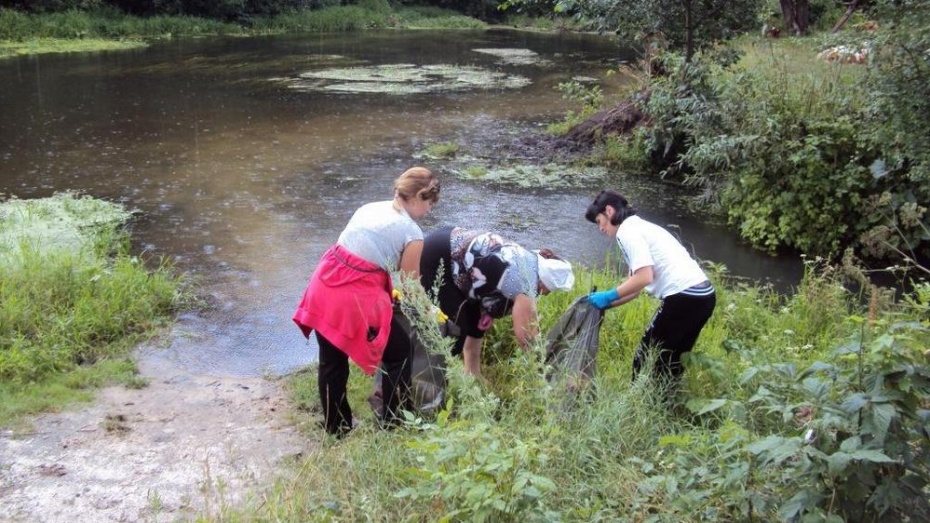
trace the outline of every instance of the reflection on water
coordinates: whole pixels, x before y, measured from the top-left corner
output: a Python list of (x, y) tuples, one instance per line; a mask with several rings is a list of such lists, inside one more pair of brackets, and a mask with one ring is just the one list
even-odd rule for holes
[[(0, 192), (28, 199), (68, 189), (120, 202), (142, 212), (134, 228), (141, 249), (169, 257), (196, 278), (213, 305), (208, 311), (184, 315), (167, 348), (152, 352), (199, 371), (226, 374), (285, 372), (306, 364), (315, 356), (289, 319), (318, 256), (332, 243), (355, 208), (367, 201), (390, 198), (393, 178), (416, 161), (413, 156), (429, 143), (456, 141), (463, 148), (537, 130), (572, 106), (553, 88), (577, 75), (599, 78), (606, 93), (615, 91), (620, 76), (605, 77), (606, 70), (629, 56), (608, 40), (589, 35), (546, 35), (508, 31), (418, 31), (260, 38), (224, 38), (163, 42), (143, 50), (89, 54), (32, 56), (0, 62)], [(599, 265), (616, 246), (582, 218), (585, 207), (600, 188), (527, 190), (454, 180), (440, 163), (424, 162), (444, 175), (443, 199), (423, 226), (462, 225), (496, 230), (530, 247), (547, 246), (576, 262)], [(420, 66), (455, 64), (529, 78), (531, 84), (519, 89), (409, 95), (303, 93), (288, 89), (279, 79), (346, 64), (359, 65), (413, 64)], [(682, 237), (703, 258), (726, 264), (733, 274), (791, 284), (800, 272), (797, 261), (767, 257), (749, 250), (721, 227), (706, 224), (683, 208), (674, 191), (664, 186), (639, 186), (614, 175), (615, 186), (628, 193), (647, 219), (679, 225)], [(532, 51), (539, 60), (501, 60), (500, 54), (474, 51), (512, 49)]]

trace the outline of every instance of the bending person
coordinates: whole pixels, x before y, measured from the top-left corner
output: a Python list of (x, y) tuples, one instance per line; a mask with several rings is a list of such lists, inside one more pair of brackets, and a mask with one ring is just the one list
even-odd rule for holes
[(453, 355), (462, 354), (466, 373), (480, 376), (482, 338), (494, 319), (512, 314), (514, 335), (520, 346), (527, 350), (538, 334), (537, 297), (555, 290), (567, 291), (572, 288), (574, 277), (570, 263), (560, 259), (547, 249), (536, 252), (527, 249), (494, 233), (447, 227), (426, 235), (420, 267), (421, 282), (428, 293), (437, 292), (436, 298), (442, 311), (462, 330), (452, 350)]
[(400, 270), (417, 279), (424, 236), (416, 221), (427, 215), (439, 197), (440, 186), (437, 177), (426, 168), (414, 167), (404, 172), (394, 182), (394, 199), (366, 204), (357, 209), (336, 242), (322, 257), (311, 278), (293, 319), (306, 337), (315, 330), (319, 346), (318, 386), (324, 415), (324, 426), (328, 433), (342, 437), (352, 429), (352, 413), (346, 394), (350, 358), (369, 376), (383, 363), (384, 408), (382, 422), (389, 426), (396, 420), (400, 410), (408, 407), (411, 372), (411, 344), (394, 317), (391, 271)]
[(674, 393), (683, 372), (681, 356), (692, 349), (703, 327), (711, 316), (716, 302), (715, 291), (704, 272), (681, 244), (664, 228), (640, 218), (624, 196), (614, 190), (604, 190), (590, 203), (585, 215), (587, 220), (596, 224), (601, 232), (616, 239), (631, 274), (616, 287), (605, 291), (591, 293), (588, 298), (592, 304), (602, 310), (621, 305), (635, 299), (644, 290), (661, 301), (637, 349), (633, 362), (633, 377), (637, 376), (652, 350), (659, 350), (654, 369), (654, 375), (667, 382), (669, 395)]

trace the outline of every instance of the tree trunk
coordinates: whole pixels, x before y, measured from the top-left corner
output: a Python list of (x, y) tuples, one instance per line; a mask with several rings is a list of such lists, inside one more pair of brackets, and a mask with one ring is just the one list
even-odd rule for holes
[(832, 28), (831, 33), (837, 33), (845, 24), (849, 19), (858, 6), (860, 0), (854, 0), (848, 5), (844, 14)]
[(796, 36), (801, 36), (807, 33), (809, 25), (809, 0), (780, 0), (783, 17), (785, 21), (787, 30)]
[(695, 51), (694, 48), (694, 37), (693, 14), (693, 4), (692, 0), (684, 0), (684, 19), (686, 37), (685, 48), (685, 60), (687, 64), (691, 62)]

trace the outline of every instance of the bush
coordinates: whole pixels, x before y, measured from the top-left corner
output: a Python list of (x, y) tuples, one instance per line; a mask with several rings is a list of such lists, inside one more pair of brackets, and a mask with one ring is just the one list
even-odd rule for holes
[[(781, 44), (770, 47), (758, 43), (742, 61), (734, 63), (731, 55), (701, 54), (690, 64), (666, 55), (667, 76), (654, 80), (644, 110), (652, 119), (652, 125), (642, 131), (654, 163), (665, 167), (664, 176), (676, 175), (701, 188), (706, 199), (720, 209), (745, 238), (758, 247), (773, 251), (784, 247), (837, 258), (849, 246), (868, 259), (908, 256), (915, 259), (919, 244), (930, 240), (925, 202), (930, 201), (930, 180), (926, 177), (922, 146), (926, 134), (914, 133), (924, 113), (912, 110), (895, 125), (876, 117), (878, 102), (867, 97), (861, 83), (867, 75), (860, 67), (816, 61), (811, 45)], [(903, 130), (906, 117), (913, 129)], [(908, 112), (898, 106), (895, 115)]]

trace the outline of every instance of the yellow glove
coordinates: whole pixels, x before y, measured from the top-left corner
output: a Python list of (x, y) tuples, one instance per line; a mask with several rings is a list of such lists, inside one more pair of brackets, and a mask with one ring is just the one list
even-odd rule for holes
[(431, 307), (431, 311), (434, 315), (438, 323), (443, 324), (450, 319), (440, 308), (434, 306)]
[(402, 299), (402, 294), (399, 290), (395, 288), (396, 289), (392, 289), (392, 299), (396, 301), (401, 301)]

